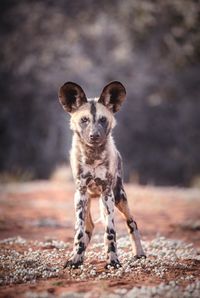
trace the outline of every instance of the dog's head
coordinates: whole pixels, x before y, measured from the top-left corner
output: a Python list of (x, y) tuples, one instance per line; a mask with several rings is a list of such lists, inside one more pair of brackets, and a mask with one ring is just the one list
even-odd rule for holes
[(126, 95), (126, 91), (124, 86), (118, 81), (113, 81), (104, 87), (99, 99), (87, 99), (85, 94), (82, 88), (78, 85), (76, 83), (70, 82), (65, 83), (59, 90), (59, 100), (65, 111), (71, 114), (71, 126), (72, 130), (76, 132), (82, 140), (85, 143), (90, 146), (98, 146), (104, 143), (115, 124), (114, 112), (117, 112), (125, 99)]

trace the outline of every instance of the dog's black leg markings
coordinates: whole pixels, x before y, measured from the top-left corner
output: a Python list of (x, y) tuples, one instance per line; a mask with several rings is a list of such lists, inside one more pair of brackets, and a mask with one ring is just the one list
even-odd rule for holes
[(74, 246), (73, 255), (71, 259), (65, 263), (64, 268), (68, 266), (69, 267), (76, 268), (82, 264), (83, 262), (84, 254), (88, 243), (86, 239), (85, 226), (85, 221), (87, 208), (88, 198), (87, 194), (83, 191), (77, 190), (75, 194), (75, 201), (76, 219), (76, 223), (75, 228), (76, 230), (74, 242)]

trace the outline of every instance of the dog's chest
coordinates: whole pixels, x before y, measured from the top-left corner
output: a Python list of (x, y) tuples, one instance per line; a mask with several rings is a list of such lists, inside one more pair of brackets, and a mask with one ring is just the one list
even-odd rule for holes
[(97, 165), (93, 164), (95, 165), (89, 165), (85, 164), (83, 167), (83, 175), (82, 175), (83, 177), (90, 176), (92, 180), (96, 180), (94, 179), (98, 178), (102, 180), (105, 180), (106, 178), (106, 177), (108, 170), (103, 164)]
[(86, 185), (89, 192), (93, 194), (99, 194), (106, 188), (107, 180), (108, 169), (102, 164), (96, 166), (94, 165), (89, 165), (85, 164), (83, 167), (83, 171), (82, 178), (83, 179), (82, 183)]

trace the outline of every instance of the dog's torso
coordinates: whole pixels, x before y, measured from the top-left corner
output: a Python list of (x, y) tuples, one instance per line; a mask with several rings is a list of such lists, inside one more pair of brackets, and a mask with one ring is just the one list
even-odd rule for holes
[(104, 191), (111, 186), (113, 191), (116, 189), (116, 185), (120, 178), (122, 179), (121, 163), (121, 159), (120, 155), (115, 146), (112, 136), (108, 138), (105, 145), (100, 148), (91, 148), (88, 146), (84, 146), (75, 134), (73, 137), (72, 147), (70, 155), (71, 166), (75, 182), (77, 186), (81, 189), (86, 189), (91, 197), (97, 197), (101, 195), (102, 191)]

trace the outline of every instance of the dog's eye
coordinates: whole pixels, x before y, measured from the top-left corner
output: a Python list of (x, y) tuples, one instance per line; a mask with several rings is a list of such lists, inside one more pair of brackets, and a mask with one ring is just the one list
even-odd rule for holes
[(82, 117), (81, 119), (81, 123), (85, 123), (89, 122), (89, 118), (85, 117)]
[(100, 123), (105, 123), (106, 121), (106, 117), (102, 116), (99, 120)]

